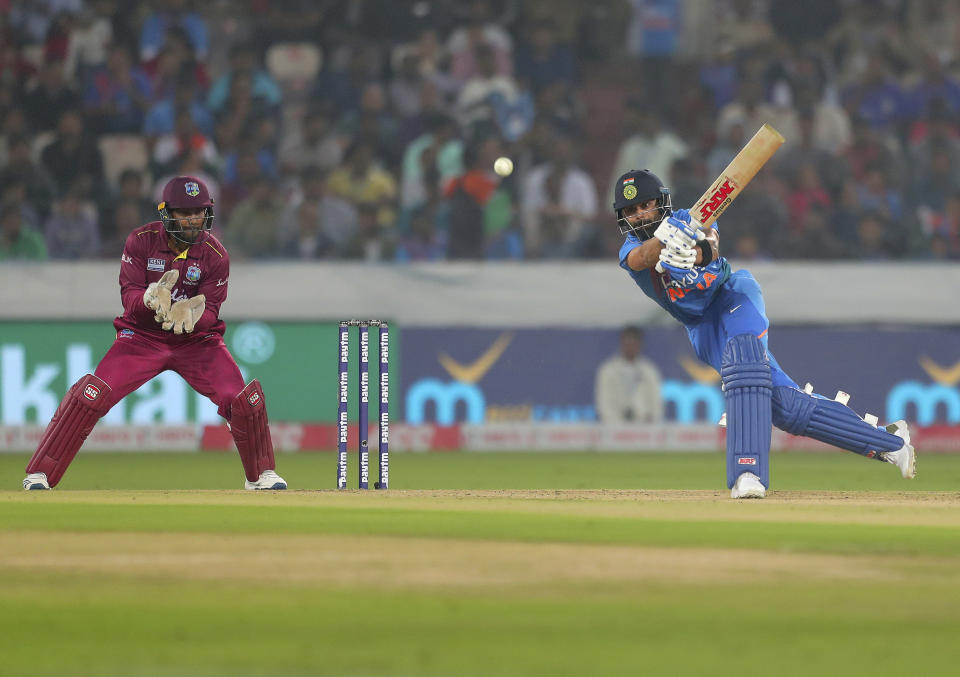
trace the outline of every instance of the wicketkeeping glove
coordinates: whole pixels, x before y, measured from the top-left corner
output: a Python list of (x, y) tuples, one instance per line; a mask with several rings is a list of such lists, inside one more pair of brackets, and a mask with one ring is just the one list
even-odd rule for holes
[(164, 273), (158, 282), (151, 283), (147, 288), (143, 297), (143, 301), (146, 307), (156, 312), (155, 319), (158, 322), (162, 322), (170, 309), (171, 305), (171, 293), (177, 281), (179, 274), (178, 270), (174, 269)]
[(172, 330), (174, 334), (191, 333), (196, 323), (203, 314), (205, 306), (205, 296), (201, 294), (191, 298), (178, 301), (171, 306), (162, 325), (163, 330)]

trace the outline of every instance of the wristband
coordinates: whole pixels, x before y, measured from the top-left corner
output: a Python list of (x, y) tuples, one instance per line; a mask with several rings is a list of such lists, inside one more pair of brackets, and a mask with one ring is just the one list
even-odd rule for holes
[(713, 258), (713, 250), (708, 240), (705, 239), (698, 241), (696, 246), (702, 251), (702, 260), (699, 266), (705, 266), (712, 262)]

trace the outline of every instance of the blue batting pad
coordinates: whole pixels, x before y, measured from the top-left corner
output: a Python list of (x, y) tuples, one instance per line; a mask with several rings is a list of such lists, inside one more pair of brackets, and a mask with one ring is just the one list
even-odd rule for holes
[(861, 419), (859, 415), (844, 404), (818, 395), (810, 395), (798, 389), (782, 386), (773, 389), (773, 424), (790, 434), (806, 436), (871, 458), (881, 451), (894, 451), (903, 447), (902, 439)]
[(722, 353), (721, 374), (725, 395), (727, 420), (727, 485), (730, 489), (739, 475), (744, 472), (750, 472), (758, 476), (765, 487), (769, 488), (769, 455), (772, 427), (772, 415), (771, 406), (772, 384), (770, 363), (762, 341), (753, 334), (741, 334), (729, 339)]

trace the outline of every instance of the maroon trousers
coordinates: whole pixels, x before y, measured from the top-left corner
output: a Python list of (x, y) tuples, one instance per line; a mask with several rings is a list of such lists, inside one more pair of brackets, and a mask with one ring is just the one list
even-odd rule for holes
[(194, 390), (212, 400), (218, 407), (218, 413), (229, 421), (231, 417), (231, 402), (244, 387), (243, 376), (219, 333), (212, 333), (177, 344), (164, 342), (139, 333), (124, 335), (122, 331), (95, 370), (95, 375), (110, 386), (111, 391), (107, 406), (111, 407), (127, 395), (163, 371), (172, 370), (181, 375)]

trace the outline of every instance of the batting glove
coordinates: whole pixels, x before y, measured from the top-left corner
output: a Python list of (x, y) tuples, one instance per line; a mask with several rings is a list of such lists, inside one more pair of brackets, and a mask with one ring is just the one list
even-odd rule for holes
[(659, 257), (659, 261), (664, 268), (670, 267), (687, 271), (691, 270), (695, 266), (697, 255), (697, 249), (693, 247), (679, 249), (672, 247), (666, 247), (662, 249)]
[(670, 216), (662, 220), (654, 233), (654, 237), (664, 244), (667, 247), (672, 247), (676, 249), (687, 249), (692, 248), (703, 235), (696, 229), (685, 223), (680, 219)]
[(158, 282), (151, 283), (147, 288), (143, 297), (143, 301), (146, 307), (156, 312), (155, 319), (159, 322), (163, 321), (170, 309), (171, 305), (171, 293), (178, 279), (179, 271), (174, 269), (164, 273)]

